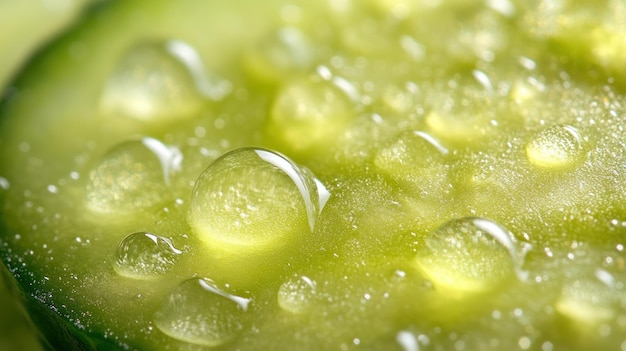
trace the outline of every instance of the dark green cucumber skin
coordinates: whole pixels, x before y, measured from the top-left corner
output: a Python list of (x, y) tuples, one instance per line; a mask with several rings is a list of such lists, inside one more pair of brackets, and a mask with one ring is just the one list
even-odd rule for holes
[[(0, 221), (0, 269), (1, 281), (6, 284), (6, 289), (13, 301), (17, 310), (24, 313), (14, 317), (26, 320), (31, 327), (30, 336), (37, 341), (41, 349), (51, 351), (63, 350), (74, 351), (85, 351), (129, 349), (116, 342), (103, 338), (101, 334), (95, 333), (80, 329), (54, 311), (54, 306), (50, 306), (36, 298), (31, 273), (19, 264), (12, 264), (10, 248), (7, 250), (4, 239), (10, 235), (11, 231), (3, 217)], [(14, 80), (4, 87), (0, 96), (0, 128), (4, 128), (14, 100), (19, 99), (23, 88), (27, 89), (31, 80), (38, 76), (27, 70), (17, 74)], [(83, 26), (90, 17), (97, 16), (99, 12), (108, 10), (117, 1), (113, 0), (95, 0), (83, 9), (81, 14), (71, 26), (59, 34), (60, 38)], [(59, 47), (64, 45), (63, 39), (59, 40), (54, 39), (42, 45), (22, 66), (26, 68), (41, 66), (42, 62), (46, 61), (49, 52), (54, 52)], [(6, 205), (3, 196), (0, 194), (0, 203)], [(4, 142), (0, 137), (0, 148)]]

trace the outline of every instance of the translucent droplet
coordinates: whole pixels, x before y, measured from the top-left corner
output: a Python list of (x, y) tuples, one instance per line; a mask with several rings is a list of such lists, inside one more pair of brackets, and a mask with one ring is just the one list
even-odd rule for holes
[(448, 151), (439, 141), (427, 133), (420, 131), (403, 132), (398, 136), (392, 139), (380, 149), (377, 152), (374, 158), (374, 163), (377, 170), (398, 182), (404, 188), (421, 194), (423, 197), (430, 193), (437, 196), (441, 194), (447, 184), (446, 169), (444, 161)]
[(296, 81), (286, 85), (278, 93), (271, 110), (267, 131), (270, 137), (287, 145), (293, 150), (300, 153), (316, 150), (332, 145), (355, 117), (354, 103), (346, 92), (331, 81), (321, 79), (315, 80), (308, 78)]
[(115, 257), (114, 268), (118, 274), (132, 278), (139, 279), (150, 279), (169, 271), (174, 265), (183, 251), (176, 249), (171, 240), (167, 238), (144, 232), (136, 232), (125, 237), (118, 246)]
[(327, 190), (320, 188), (310, 172), (298, 166), (284, 156), (268, 150), (252, 148), (243, 148), (226, 153), (210, 165), (197, 179), (193, 192), (188, 222), (201, 239), (210, 245), (225, 248), (240, 248), (247, 247), (251, 250), (260, 250), (267, 246), (279, 247), (284, 244), (296, 241), (312, 230), (323, 203), (328, 197)]
[(209, 346), (217, 346), (235, 338), (244, 328), (246, 320), (246, 315), (251, 299), (231, 294), (220, 289), (210, 279), (190, 279), (177, 286), (164, 300), (160, 309), (155, 315), (154, 321), (156, 326), (164, 333), (171, 337), (182, 341)]
[(87, 206), (96, 212), (109, 213), (132, 212), (155, 205), (167, 199), (169, 185), (173, 174), (179, 170), (182, 159), (182, 155), (177, 148), (167, 146), (158, 140), (151, 138), (142, 139), (123, 143), (110, 150), (90, 172), (87, 187)]
[(204, 71), (198, 55), (192, 47), (180, 41), (171, 41), (167, 42), (146, 42), (135, 45), (126, 51), (107, 81), (100, 101), (102, 110), (105, 115), (117, 115), (126, 116), (142, 120), (168, 120), (191, 116), (201, 108), (204, 102), (204, 95), (208, 95), (213, 91)]
[(597, 277), (584, 277), (565, 284), (562, 289), (561, 294), (555, 305), (556, 310), (562, 315), (582, 326), (595, 325), (612, 319), (616, 313), (616, 303), (614, 287)]
[(316, 294), (317, 294), (315, 281), (306, 276), (294, 276), (283, 283), (280, 287), (277, 295), (278, 305), (284, 310), (296, 314), (304, 313), (314, 307)]
[(526, 155), (529, 162), (534, 166), (541, 169), (556, 170), (563, 170), (572, 168), (584, 161), (584, 152), (581, 135), (576, 128), (566, 125), (558, 125), (543, 130), (533, 136), (526, 145)]
[(293, 76), (294, 72), (301, 72), (311, 67), (313, 63), (314, 54), (312, 46), (307, 37), (298, 29), (294, 27), (285, 27), (280, 29), (270, 37), (265, 39), (257, 48), (246, 56), (246, 63), (252, 74), (262, 79), (275, 82), (290, 75)]
[(416, 168), (425, 168), (442, 161), (444, 156), (448, 154), (448, 150), (436, 139), (427, 133), (420, 131), (404, 132), (379, 150), (375, 157), (374, 163), (379, 169), (391, 174), (410, 172)]
[(418, 250), (417, 263), (420, 269), (440, 291), (456, 293), (470, 293), (487, 291), (516, 275), (522, 280), (526, 278), (526, 272), (522, 271), (521, 266), (524, 254), (528, 248), (518, 244), (512, 234), (502, 226), (488, 219), (469, 217), (449, 221), (428, 235)]

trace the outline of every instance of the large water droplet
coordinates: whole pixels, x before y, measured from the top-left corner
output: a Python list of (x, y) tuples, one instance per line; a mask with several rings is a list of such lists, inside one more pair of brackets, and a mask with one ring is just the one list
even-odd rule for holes
[(167, 238), (144, 232), (136, 232), (125, 237), (119, 244), (115, 255), (114, 268), (118, 274), (132, 278), (139, 279), (150, 279), (158, 276), (170, 270), (174, 265), (183, 251), (176, 249), (171, 240)]
[(280, 287), (277, 296), (278, 305), (284, 310), (296, 314), (303, 313), (310, 310), (314, 305), (317, 292), (316, 289), (316, 282), (307, 276), (301, 276), (297, 275), (287, 280)]
[(529, 162), (534, 166), (541, 169), (554, 170), (563, 170), (570, 169), (581, 163), (584, 159), (584, 152), (581, 135), (576, 128), (566, 125), (558, 125), (543, 130), (533, 136), (526, 145), (526, 155)]
[(449, 221), (428, 235), (418, 250), (417, 263), (420, 269), (440, 291), (455, 293), (472, 293), (490, 290), (494, 287), (516, 275), (521, 279), (525, 279), (526, 274), (521, 268), (523, 256), (528, 248), (518, 244), (512, 234), (502, 226), (488, 219), (469, 217)]
[(160, 309), (155, 315), (154, 321), (156, 326), (164, 333), (176, 339), (201, 345), (216, 346), (232, 340), (244, 328), (246, 320), (246, 313), (249, 309), (250, 299), (228, 293), (219, 288), (210, 279), (190, 279), (177, 286), (164, 300)]
[(158, 140), (151, 138), (142, 139), (123, 143), (111, 149), (90, 172), (87, 187), (87, 206), (96, 212), (109, 213), (132, 212), (155, 205), (167, 199), (169, 186), (173, 174), (178, 171), (182, 160), (182, 155), (177, 148), (167, 146)]
[(323, 204), (328, 197), (328, 193), (309, 171), (298, 166), (284, 156), (268, 150), (253, 148), (243, 148), (226, 153), (215, 161), (197, 179), (193, 192), (188, 222), (201, 239), (211, 246), (238, 250), (247, 246), (248, 251), (261, 250), (267, 246), (279, 247), (298, 240), (306, 234), (311, 232)]
[(337, 84), (333, 83), (332, 76), (327, 80), (319, 79), (305, 78), (288, 84), (279, 91), (271, 109), (267, 131), (270, 137), (287, 145), (296, 152), (305, 153), (332, 145), (347, 126), (355, 117), (354, 106), (348, 93)]
[(213, 84), (206, 75), (200, 57), (192, 47), (183, 42), (174, 40), (165, 42), (146, 42), (137, 44), (126, 51), (106, 83), (100, 102), (102, 111), (106, 115), (121, 115), (143, 120), (170, 120), (193, 115), (201, 108), (204, 102), (204, 97), (219, 98), (225, 94), (220, 84)]

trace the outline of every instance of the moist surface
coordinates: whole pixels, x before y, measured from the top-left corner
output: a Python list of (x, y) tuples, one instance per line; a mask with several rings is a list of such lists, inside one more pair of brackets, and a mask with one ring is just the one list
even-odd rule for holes
[(7, 91), (0, 107), (0, 255), (30, 300), (28, 308), (54, 347), (184, 350), (207, 349), (232, 350), (554, 350), (626, 349), (626, 308), (624, 246), (626, 240), (624, 94), (625, 3), (618, 1), (416, 1), (390, 0), (299, 2), (238, 0), (229, 2), (159, 1), (112, 2), (99, 5), (74, 29), (39, 55)]

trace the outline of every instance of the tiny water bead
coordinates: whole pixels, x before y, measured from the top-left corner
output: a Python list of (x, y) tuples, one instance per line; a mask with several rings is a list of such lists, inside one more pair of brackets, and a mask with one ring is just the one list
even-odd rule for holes
[(136, 232), (125, 237), (118, 246), (115, 255), (114, 268), (117, 273), (123, 276), (136, 279), (151, 279), (163, 274), (170, 270), (175, 264), (180, 256), (183, 252), (175, 247), (170, 239), (146, 232)]
[(262, 251), (271, 248), (277, 248), (298, 241), (313, 230), (317, 218), (329, 194), (320, 182), (315, 180), (310, 171), (300, 167), (284, 156), (269, 150), (254, 148), (243, 148), (234, 150), (223, 155), (206, 168), (197, 180), (192, 195), (192, 200), (188, 217), (188, 222), (199, 237), (211, 247), (219, 247), (226, 250)]
[(174, 120), (184, 117), (191, 116), (201, 108), (204, 102), (205, 91), (212, 90), (203, 70), (199, 56), (191, 46), (179, 41), (168, 42), (144, 42), (136, 44), (125, 52), (105, 84), (100, 103), (102, 112), (108, 116), (124, 116), (146, 121), (155, 121)]
[(537, 133), (530, 139), (526, 145), (526, 156), (529, 162), (536, 168), (548, 170), (566, 170), (571, 169), (584, 161), (584, 155), (583, 140), (578, 130), (572, 126), (566, 125), (557, 125), (545, 129)]
[(452, 294), (475, 293), (487, 291), (516, 276), (522, 280), (526, 279), (526, 273), (522, 269), (522, 260), (528, 247), (519, 244), (511, 233), (498, 223), (484, 218), (467, 217), (450, 220), (429, 234), (418, 248), (416, 261), (419, 268), (438, 290)]
[(174, 174), (179, 171), (183, 156), (177, 148), (168, 146), (156, 139), (147, 138), (125, 142), (112, 148), (89, 173), (89, 178), (86, 188), (86, 203), (88, 208), (96, 212), (105, 213), (122, 213), (135, 211), (153, 206), (167, 199), (168, 195), (168, 187)]
[(294, 314), (299, 314), (304, 313), (314, 308), (317, 291), (316, 282), (307, 276), (297, 275), (290, 278), (283, 283), (278, 290), (277, 299), (279, 306), (284, 310)]
[(342, 89), (341, 83), (336, 84), (331, 76), (321, 77), (316, 76), (303, 78), (288, 83), (280, 89), (273, 103), (270, 113), (270, 119), (266, 130), (271, 140), (276, 140), (286, 145), (295, 152), (303, 154), (326, 148), (336, 142), (336, 140), (356, 117), (355, 106), (350, 96), (351, 90)]
[(178, 285), (164, 300), (160, 308), (155, 314), (154, 322), (158, 329), (170, 337), (183, 341), (196, 344), (210, 346), (217, 346), (225, 343), (233, 339), (244, 329), (251, 299), (231, 294), (217, 287), (211, 280), (204, 278), (193, 278), (185, 281)]

